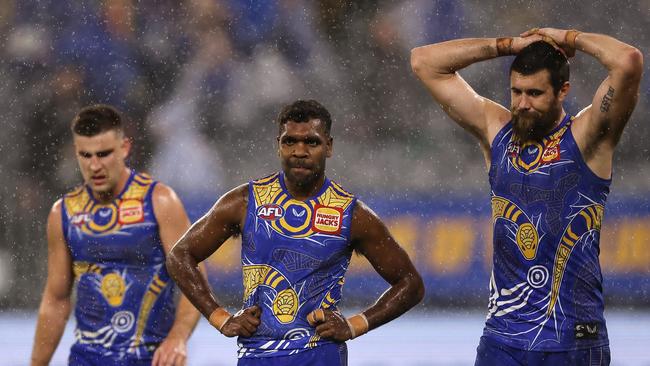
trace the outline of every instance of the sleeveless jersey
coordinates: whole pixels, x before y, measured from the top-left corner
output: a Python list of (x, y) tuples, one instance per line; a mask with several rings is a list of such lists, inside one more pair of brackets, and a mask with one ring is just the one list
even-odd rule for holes
[(488, 313), (483, 335), (516, 348), (537, 351), (568, 351), (606, 345), (608, 341), (603, 311), (602, 276), (598, 257), (600, 232), (605, 203), (611, 181), (597, 177), (585, 163), (571, 132), (572, 117), (567, 116), (542, 142), (529, 142), (521, 144), (513, 136), (511, 121), (496, 136), (491, 148), (492, 160), (489, 175), (492, 194), (492, 211), (494, 226), (493, 245), (494, 249)]
[(299, 201), (291, 197), (284, 183), (284, 173), (278, 173), (249, 183), (249, 197), (246, 221), (243, 229), (241, 258), (243, 267), (244, 307), (258, 305), (261, 309), (261, 323), (252, 337), (238, 337), (238, 358), (271, 357), (291, 355), (332, 342), (320, 338), (306, 320), (308, 313), (319, 308), (336, 310), (341, 297), (341, 291), (352, 250), (350, 244), (350, 227), (356, 198), (327, 178), (318, 193), (305, 201)]
[(75, 308), (76, 326), (72, 351), (114, 359), (122, 360), (151, 358), (158, 344), (164, 340), (173, 323), (175, 310), (173, 287), (165, 267), (165, 254), (159, 236), (158, 225), (152, 208), (152, 193), (156, 184), (149, 176), (132, 172), (124, 189), (113, 201), (106, 203), (96, 201), (88, 187), (84, 186), (64, 196), (62, 215), (64, 236), (72, 257), (77, 297)]

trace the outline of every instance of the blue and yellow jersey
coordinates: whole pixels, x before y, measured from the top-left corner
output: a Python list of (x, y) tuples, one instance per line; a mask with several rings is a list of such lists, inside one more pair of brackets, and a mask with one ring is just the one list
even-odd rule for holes
[(63, 232), (73, 261), (77, 298), (75, 308), (76, 325), (73, 351), (115, 359), (144, 359), (151, 358), (156, 347), (166, 336), (174, 320), (175, 306), (173, 296), (174, 287), (164, 265), (165, 255), (152, 205), (152, 193), (156, 183), (148, 175), (132, 172), (124, 189), (113, 201), (106, 203), (97, 202), (86, 185), (64, 195), (62, 215)]
[(341, 291), (352, 251), (350, 244), (350, 227), (356, 198), (328, 178), (318, 193), (304, 202), (292, 198), (285, 185), (283, 173), (277, 173), (268, 177), (250, 182), (247, 215), (242, 234), (242, 248), (241, 257), (243, 269), (244, 307), (258, 305), (261, 309), (261, 323), (252, 338), (240, 337), (238, 357), (272, 357), (290, 355), (332, 342), (320, 339), (306, 320), (307, 314), (318, 308), (336, 310), (341, 298)]
[(599, 261), (599, 238), (605, 203), (611, 181), (597, 177), (585, 163), (571, 132), (572, 117), (567, 116), (542, 142), (521, 143), (513, 137), (512, 122), (505, 126), (496, 136), (491, 149), (492, 161), (489, 174), (492, 193), (492, 211), (494, 226), (494, 248), (489, 305), (484, 335), (516, 348), (539, 351), (568, 351), (609, 344), (603, 313), (602, 277)]

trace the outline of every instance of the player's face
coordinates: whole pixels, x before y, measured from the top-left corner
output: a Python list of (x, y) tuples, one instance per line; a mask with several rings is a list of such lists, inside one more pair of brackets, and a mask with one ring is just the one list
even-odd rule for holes
[(118, 184), (125, 168), (125, 160), (128, 155), (130, 148), (130, 141), (117, 131), (112, 130), (90, 137), (73, 134), (76, 155), (85, 183), (96, 193), (100, 195), (110, 194), (115, 195)]
[(511, 108), (513, 124), (513, 131), (522, 141), (531, 140), (539, 140), (549, 132), (559, 121), (562, 109), (562, 102), (568, 90), (568, 83), (564, 85), (556, 96), (550, 81), (550, 75), (548, 70), (542, 70), (538, 72), (530, 75), (524, 75), (514, 71), (511, 74)]
[(300, 123), (292, 121), (288, 121), (284, 126), (278, 139), (279, 153), (283, 171), (287, 180), (300, 187), (309, 187), (317, 182), (319, 178), (324, 176), (326, 159), (331, 156), (332, 150), (332, 139), (325, 131), (324, 123), (318, 119), (312, 119), (309, 121)]

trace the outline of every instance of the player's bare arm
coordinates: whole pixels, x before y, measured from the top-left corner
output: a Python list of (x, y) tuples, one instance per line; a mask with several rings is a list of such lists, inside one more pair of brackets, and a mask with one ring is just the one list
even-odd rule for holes
[(478, 94), (457, 72), (462, 69), (472, 64), (501, 56), (514, 55), (529, 44), (542, 39), (539, 35), (528, 37), (458, 39), (424, 46), (416, 48), (411, 51), (411, 65), (415, 73), (447, 114), (462, 127), (478, 138), (487, 161), (489, 163), (490, 144), (498, 132), (510, 119), (510, 111), (497, 103)]
[(248, 186), (244, 184), (227, 193), (219, 199), (206, 215), (193, 224), (190, 228), (173, 247), (168, 256), (166, 263), (169, 273), (189, 300), (220, 332), (229, 337), (238, 336), (251, 336), (259, 324), (260, 309), (256, 306), (251, 307), (233, 316), (219, 305), (206, 279), (199, 270), (199, 264), (217, 250), (231, 236), (239, 234), (244, 224), (248, 197)]
[(47, 222), (48, 264), (48, 275), (39, 310), (38, 319), (31, 359), (32, 366), (43, 365), (48, 365), (59, 343), (71, 311), (71, 295), (74, 278), (71, 257), (66, 245), (62, 229), (61, 199), (54, 204), (49, 214)]
[[(199, 313), (185, 296), (181, 295), (174, 322), (170, 332), (154, 353), (152, 365), (185, 365), (187, 354), (186, 344), (200, 317)], [(190, 226), (190, 221), (180, 200), (173, 190), (162, 183), (158, 183), (154, 189), (153, 198), (154, 213), (159, 225), (159, 233), (164, 250), (168, 254), (174, 244), (185, 232)], [(199, 269), (206, 275), (202, 264)]]
[(390, 284), (390, 288), (380, 296), (378, 300), (370, 307), (361, 313), (346, 319), (338, 313), (319, 309), (309, 314), (308, 319), (311, 325), (316, 325), (316, 332), (322, 337), (342, 341), (354, 338), (370, 330), (378, 327), (400, 316), (421, 301), (424, 295), (424, 287), (422, 279), (406, 253), (394, 239), (386, 227), (373, 211), (360, 201), (357, 201), (352, 220), (351, 235), (352, 244), (357, 252), (365, 256), (380, 276)]
[(563, 48), (579, 50), (595, 58), (607, 69), (608, 75), (598, 88), (592, 100), (592, 104), (583, 110), (575, 119), (573, 125), (573, 133), (584, 159), (593, 172), (603, 178), (610, 178), (613, 151), (632, 112), (637, 102), (643, 67), (643, 55), (639, 50), (633, 47), (607, 35), (549, 28), (537, 29), (538, 34), (550, 37)]

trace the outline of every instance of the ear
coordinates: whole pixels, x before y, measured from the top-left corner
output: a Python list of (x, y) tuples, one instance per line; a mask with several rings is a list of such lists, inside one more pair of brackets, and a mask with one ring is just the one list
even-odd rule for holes
[(329, 158), (332, 156), (333, 150), (333, 138), (331, 137), (329, 137), (326, 144), (326, 157)]
[(561, 103), (566, 97), (567, 96), (570, 89), (570, 84), (567, 80), (561, 87), (558, 93), (558, 99), (559, 99)]

